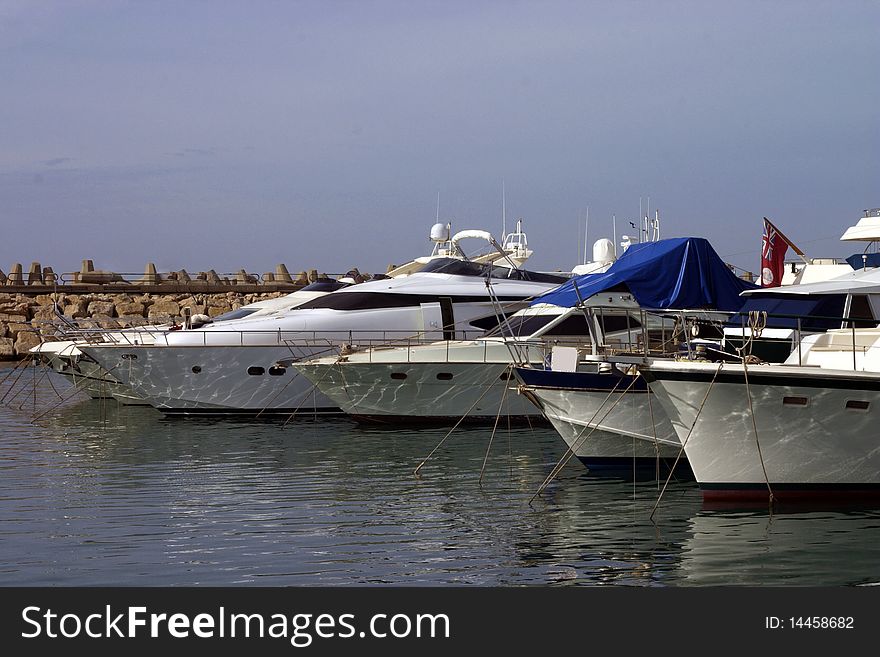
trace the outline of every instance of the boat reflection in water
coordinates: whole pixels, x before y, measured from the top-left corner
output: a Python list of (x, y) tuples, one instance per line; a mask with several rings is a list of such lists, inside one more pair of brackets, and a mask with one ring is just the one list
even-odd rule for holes
[(774, 513), (771, 517), (766, 510), (749, 512), (702, 511), (690, 519), (687, 531), (692, 535), (682, 543), (680, 550), (680, 576), (676, 578), (680, 584), (705, 586), (730, 585), (773, 586), (840, 586), (880, 584), (880, 563), (875, 552), (880, 530), (880, 512), (867, 510), (835, 511), (807, 511), (795, 513)]
[[(672, 481), (652, 522), (650, 514), (658, 495), (658, 483), (595, 477), (574, 463), (530, 506), (529, 500), (565, 450), (551, 428), (498, 430), (481, 484), (478, 480), (492, 428), (457, 430), (415, 478), (413, 470), (449, 428), (394, 429), (362, 427), (346, 419), (271, 423), (222, 419), (179, 422), (150, 409), (86, 401), (62, 407), (31, 424), (32, 406), (0, 407), (0, 520), (3, 524), (3, 581), (8, 585), (340, 585), (371, 584), (424, 585), (594, 585), (665, 586), (727, 584), (781, 585), (860, 584), (879, 581), (880, 565), (871, 557), (880, 525), (877, 511), (786, 513), (707, 511), (694, 482)], [(37, 401), (40, 409), (57, 399), (51, 392)]]

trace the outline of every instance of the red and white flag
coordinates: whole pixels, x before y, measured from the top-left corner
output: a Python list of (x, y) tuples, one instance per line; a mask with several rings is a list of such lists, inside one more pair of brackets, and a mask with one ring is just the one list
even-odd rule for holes
[(761, 272), (762, 287), (775, 287), (780, 285), (784, 272), (785, 255), (789, 246), (799, 255), (803, 257), (804, 253), (779, 231), (768, 219), (764, 216), (764, 229), (762, 239)]

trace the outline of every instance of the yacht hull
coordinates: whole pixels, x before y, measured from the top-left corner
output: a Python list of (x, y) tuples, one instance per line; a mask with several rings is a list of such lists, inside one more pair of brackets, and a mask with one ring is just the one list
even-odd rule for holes
[(542, 413), (527, 400), (511, 390), (510, 353), (503, 342), (475, 341), (471, 342), (441, 342), (409, 348), (379, 349), (355, 353), (337, 362), (327, 358), (296, 363), (295, 367), (345, 412), (361, 422), (453, 423), (462, 419), (467, 422), (493, 422), (498, 415), (520, 422), (540, 419)]
[(314, 388), (313, 384), (290, 368), (277, 366), (278, 362), (292, 357), (288, 347), (216, 347), (204, 348), (182, 347), (105, 347), (98, 348), (83, 347), (84, 351), (117, 377), (138, 396), (167, 415), (263, 415), (300, 413), (307, 414), (341, 414), (338, 406)]
[[(616, 370), (606, 374), (594, 372), (563, 372), (517, 367), (516, 374), (524, 386), (524, 392), (543, 412), (578, 459), (591, 469), (628, 470), (633, 468), (656, 469), (658, 461), (669, 468), (680, 455), (680, 444), (674, 429), (642, 379), (625, 375)], [(680, 458), (679, 467), (686, 468), (685, 458)]]
[(880, 498), (880, 447), (875, 429), (880, 418), (880, 379), (874, 374), (782, 366), (748, 366), (748, 387), (745, 383), (746, 373), (742, 365), (702, 363), (654, 362), (643, 372), (682, 442), (695, 476), (706, 500), (768, 500), (770, 489), (776, 501), (834, 498)]

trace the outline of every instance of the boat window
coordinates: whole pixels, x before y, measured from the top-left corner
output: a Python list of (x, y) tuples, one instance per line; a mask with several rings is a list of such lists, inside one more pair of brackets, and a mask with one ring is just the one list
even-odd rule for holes
[(255, 313), (259, 308), (245, 307), (222, 314), (213, 318), (213, 322), (241, 319)]
[(397, 380), (404, 380), (407, 378), (407, 374), (402, 372), (392, 372), (390, 375), (391, 378)]
[(250, 375), (263, 375), (265, 372), (265, 368), (257, 366), (252, 366), (247, 369), (247, 373)]
[(279, 366), (274, 366), (269, 368), (268, 372), (270, 376), (280, 376), (286, 374), (286, 368)]
[[(510, 317), (507, 323), (497, 326), (486, 335), (512, 335), (523, 337), (532, 335), (551, 322), (559, 318), (558, 314), (544, 314), (542, 315), (522, 315)], [(541, 335), (552, 336), (589, 336), (589, 330), (586, 318), (581, 312), (565, 319)], [(605, 332), (612, 332), (620, 330), (626, 330), (626, 316), (605, 316)], [(636, 319), (630, 318), (630, 327), (633, 331), (641, 327), (640, 323)], [(497, 319), (493, 323), (497, 324)]]
[(534, 272), (495, 265), (466, 261), (450, 258), (436, 258), (427, 263), (418, 271), (426, 273), (441, 273), (453, 275), (496, 278), (500, 279), (555, 283), (563, 283), (571, 277), (563, 273), (557, 274)]
[(799, 396), (783, 396), (783, 405), (803, 406), (807, 406), (809, 401), (807, 397)]
[(202, 370), (201, 366), (196, 365), (191, 368), (191, 371), (196, 374), (202, 373), (201, 372)]
[(877, 320), (874, 319), (868, 299), (866, 295), (853, 295), (848, 315), (856, 321), (847, 323), (848, 328), (855, 326), (855, 328), (871, 328), (877, 325)]
[(869, 402), (861, 400), (846, 400), (846, 408), (853, 410), (869, 410)]
[[(415, 307), (425, 303), (443, 303), (445, 298), (446, 303), (482, 302), (487, 300), (487, 296), (477, 295), (444, 296), (425, 294), (399, 294), (391, 292), (353, 292), (342, 291), (335, 294), (328, 294), (303, 304), (294, 310), (298, 311), (321, 308), (337, 310), (366, 310), (388, 308)], [(518, 301), (524, 297), (514, 297), (504, 296), (497, 299), (501, 301)]]
[(452, 373), (445, 372), (441, 372), (436, 375), (437, 380), (450, 380), (454, 377)]
[(330, 292), (350, 286), (351, 284), (328, 278), (329, 279), (319, 279), (303, 287), (298, 291), (323, 292)]
[(797, 328), (799, 324), (798, 317), (800, 317), (800, 328), (805, 331), (822, 331), (832, 328), (840, 328), (846, 299), (846, 294), (813, 295), (775, 294), (769, 293), (757, 293), (750, 296), (739, 311), (731, 316), (726, 325), (732, 327), (748, 329), (750, 311), (767, 312), (767, 328)]

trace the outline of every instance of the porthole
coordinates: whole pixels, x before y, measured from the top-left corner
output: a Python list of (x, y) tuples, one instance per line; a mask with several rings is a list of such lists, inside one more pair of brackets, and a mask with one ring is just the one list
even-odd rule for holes
[(252, 366), (247, 369), (247, 373), (254, 376), (261, 375), (265, 374), (265, 368), (257, 366)]
[(398, 380), (404, 380), (407, 378), (407, 374), (402, 372), (392, 372), (390, 375), (391, 379)]
[(193, 373), (197, 374), (201, 373), (202, 369), (200, 366), (196, 365), (197, 366), (193, 366), (191, 369)]
[(808, 398), (801, 396), (784, 396), (783, 399), (783, 405), (802, 406), (808, 406)]
[(279, 366), (273, 366), (268, 369), (268, 374), (271, 376), (283, 376), (286, 372), (286, 368)]
[(869, 408), (870, 402), (862, 400), (846, 400), (846, 408), (852, 410), (860, 410), (867, 411)]
[(499, 376), (499, 380), (506, 381), (510, 381), (513, 377), (513, 375), (508, 371), (506, 371)]
[(441, 372), (436, 375), (437, 380), (450, 380), (454, 377), (452, 373), (445, 372)]

